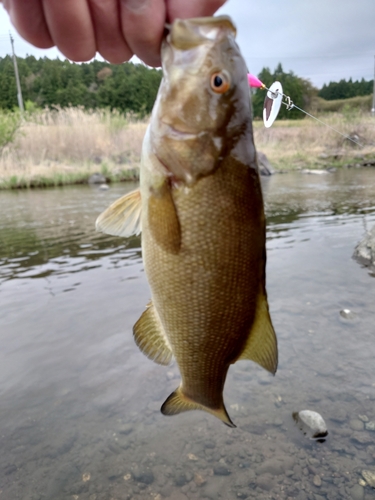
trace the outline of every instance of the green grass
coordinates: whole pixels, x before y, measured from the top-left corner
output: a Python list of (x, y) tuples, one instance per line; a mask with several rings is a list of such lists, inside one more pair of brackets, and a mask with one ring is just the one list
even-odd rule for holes
[[(66, 185), (83, 184), (87, 184), (92, 172), (63, 173), (59, 172), (50, 175), (36, 176), (29, 178), (14, 175), (4, 179), (0, 179), (0, 190), (7, 189), (42, 188), (43, 187), (54, 187)], [(102, 173), (106, 178), (106, 183), (118, 182), (135, 181), (139, 180), (139, 169), (135, 168), (131, 169), (122, 169), (112, 173), (109, 169), (106, 175)]]

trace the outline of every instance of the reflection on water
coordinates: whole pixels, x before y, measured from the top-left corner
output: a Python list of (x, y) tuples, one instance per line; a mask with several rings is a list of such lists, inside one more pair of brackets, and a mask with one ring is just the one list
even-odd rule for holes
[[(264, 181), (268, 227), (268, 254), (267, 277), (270, 308), (279, 340), (280, 364), (275, 378), (251, 362), (240, 362), (231, 368), (225, 390), (227, 407), (238, 428), (230, 429), (205, 413), (193, 412), (169, 418), (160, 415), (160, 405), (179, 383), (178, 368), (157, 366), (142, 355), (133, 343), (131, 329), (150, 297), (142, 265), (139, 237), (125, 240), (94, 233), (94, 219), (109, 203), (135, 186), (118, 185), (105, 192), (85, 187), (0, 193), (1, 226), (0, 255), (0, 500), (82, 499), (93, 500), (167, 498), (175, 500), (198, 499), (367, 499), (375, 498), (375, 489), (359, 484), (362, 469), (375, 472), (375, 384), (375, 280), (351, 258), (354, 247), (363, 234), (365, 221), (370, 228), (375, 222), (375, 171), (366, 169), (319, 176), (296, 174), (278, 175)], [(324, 444), (309, 441), (300, 434), (293, 421), (292, 412), (304, 409), (319, 411), (328, 423), (329, 437)], [(345, 308), (354, 312), (354, 319), (345, 319), (338, 313)]]

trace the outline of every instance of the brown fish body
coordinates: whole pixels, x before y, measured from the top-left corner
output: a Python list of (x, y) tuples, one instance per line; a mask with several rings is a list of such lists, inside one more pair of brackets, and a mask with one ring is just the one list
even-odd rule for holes
[[(180, 370), (182, 384), (163, 404), (162, 413), (170, 415), (193, 409), (203, 409), (215, 415), (229, 425), (233, 425), (223, 404), (223, 389), (229, 365), (240, 359), (252, 359), (274, 374), (277, 364), (276, 339), (268, 312), (265, 285), (265, 225), (262, 196), (252, 132), (250, 101), (245, 65), (234, 40), (235, 30), (229, 18), (223, 17), (175, 21), (163, 50), (164, 76), (144, 143), (142, 157), (140, 194), (126, 197), (124, 215), (139, 201), (141, 206), (142, 250), (145, 268), (153, 299), (134, 327), (135, 342), (148, 357), (161, 364), (168, 364), (174, 355)], [(105, 221), (113, 228), (113, 215), (104, 213), (98, 226), (106, 232)]]
[(149, 229), (147, 218), (143, 222), (143, 254), (146, 272), (152, 292), (153, 301), (171, 345), (182, 376), (182, 387), (185, 395), (201, 405), (220, 408), (222, 404), (222, 392), (228, 368), (239, 356), (243, 349), (255, 317), (258, 292), (264, 281), (264, 243), (265, 234), (258, 175), (255, 170), (228, 161), (214, 176), (201, 178), (194, 187), (186, 193), (183, 188), (174, 192), (173, 200), (179, 217), (181, 232), (181, 246), (179, 252), (175, 254), (160, 246)]

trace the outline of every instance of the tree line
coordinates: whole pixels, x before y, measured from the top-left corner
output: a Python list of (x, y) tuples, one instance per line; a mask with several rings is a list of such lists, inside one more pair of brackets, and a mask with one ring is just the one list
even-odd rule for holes
[(330, 100), (345, 99), (358, 96), (363, 96), (372, 94), (373, 90), (374, 80), (367, 81), (362, 78), (360, 81), (353, 81), (351, 77), (348, 81), (342, 79), (338, 82), (330, 82), (328, 85), (324, 84), (318, 95), (326, 100)]
[[(32, 55), (25, 58), (17, 58), (19, 72), (22, 91), (24, 101), (33, 103), (41, 108), (56, 106), (82, 106), (89, 109), (106, 107), (124, 112), (132, 111), (139, 114), (147, 114), (151, 112), (162, 76), (161, 70), (149, 68), (142, 64), (134, 64), (130, 62), (119, 65), (114, 65), (104, 62), (95, 60), (88, 63), (76, 64), (66, 60), (42, 58), (37, 59)], [(17, 104), (17, 94), (13, 63), (11, 56), (0, 58), (0, 108), (11, 111)]]
[[(105, 108), (115, 109), (121, 112), (133, 112), (144, 116), (151, 112), (162, 76), (162, 70), (150, 68), (142, 64), (125, 63), (120, 65), (113, 65), (103, 61), (94, 60), (88, 63), (77, 64), (66, 60), (42, 58), (36, 59), (33, 55), (25, 58), (17, 58), (23, 98), (26, 103), (43, 108), (57, 106), (82, 106), (88, 109)], [(290, 96), (294, 103), (302, 109), (308, 110), (317, 95), (327, 100), (339, 99), (372, 93), (373, 81), (350, 81), (331, 82), (318, 91), (308, 80), (299, 77), (292, 72), (285, 72), (279, 63), (274, 71), (264, 67), (258, 76), (268, 88), (276, 79), (282, 83), (285, 94)], [(0, 109), (11, 110), (17, 107), (17, 92), (12, 58), (8, 56), (0, 58)], [(262, 114), (265, 91), (260, 89), (252, 92), (253, 108), (254, 116), (261, 118)], [(301, 113), (295, 109), (288, 110), (282, 105), (278, 118), (301, 118)]]

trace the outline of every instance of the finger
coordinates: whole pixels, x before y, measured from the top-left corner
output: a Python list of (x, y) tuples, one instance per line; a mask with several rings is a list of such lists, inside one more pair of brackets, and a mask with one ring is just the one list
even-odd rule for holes
[(122, 30), (129, 46), (134, 53), (147, 64), (151, 66), (161, 66), (160, 53), (161, 42), (163, 35), (166, 16), (165, 4), (164, 0), (120, 0), (120, 13), (122, 25)]
[(211, 16), (224, 4), (226, 0), (189, 0), (191, 1), (183, 0), (166, 0), (167, 4), (167, 18), (169, 22), (173, 22), (177, 18), (185, 19), (191, 17), (200, 17)]
[(128, 60), (132, 57), (133, 53), (127, 44), (123, 35), (121, 24), (119, 17), (119, 8), (117, 0), (90, 0), (89, 4), (94, 28), (97, 50), (102, 56), (105, 59), (112, 63), (117, 64)]
[(12, 23), (18, 32), (26, 41), (39, 48), (51, 48), (54, 44), (49, 32), (45, 18), (41, 0), (27, 0), (27, 2), (17, 2), (10, 0), (4, 0), (3, 4), (9, 15)]
[(93, 25), (88, 4), (86, 0), (65, 0), (61, 1), (51, 0), (44, 0), (43, 6), (45, 16), (49, 30), (54, 43), (63, 54), (68, 58), (74, 61), (86, 61), (92, 59), (96, 53), (96, 43)]

